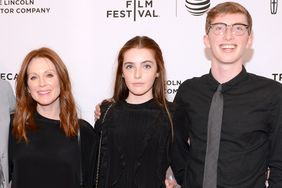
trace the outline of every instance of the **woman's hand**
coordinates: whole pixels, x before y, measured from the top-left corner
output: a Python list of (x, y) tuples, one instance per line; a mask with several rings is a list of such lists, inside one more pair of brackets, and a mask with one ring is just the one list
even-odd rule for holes
[(95, 121), (99, 119), (101, 115), (101, 108), (100, 110), (101, 103), (97, 104), (97, 106), (96, 104), (94, 113)]
[(166, 188), (176, 188), (177, 183), (176, 182), (172, 176), (168, 176), (170, 177), (166, 178), (165, 182)]

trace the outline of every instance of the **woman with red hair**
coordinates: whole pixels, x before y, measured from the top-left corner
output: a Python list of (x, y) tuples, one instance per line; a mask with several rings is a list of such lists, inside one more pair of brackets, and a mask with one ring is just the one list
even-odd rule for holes
[[(9, 151), (10, 173), (12, 181), (12, 188), (76, 188), (80, 186), (82, 178), (85, 187), (92, 187), (92, 165), (94, 140), (94, 128), (87, 122), (78, 118), (77, 110), (72, 92), (70, 78), (66, 67), (61, 59), (56, 52), (48, 48), (42, 48), (32, 51), (26, 56), (22, 64), (16, 83), (16, 108), (11, 127), (9, 143)], [(80, 146), (78, 141), (81, 136)]]

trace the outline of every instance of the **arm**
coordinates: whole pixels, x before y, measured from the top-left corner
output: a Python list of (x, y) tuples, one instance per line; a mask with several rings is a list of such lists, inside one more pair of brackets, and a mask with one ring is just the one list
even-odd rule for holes
[(8, 148), (8, 156), (9, 172), (9, 183), (12, 179), (13, 167), (13, 152), (14, 142), (13, 138), (14, 139), (12, 135), (12, 125), (13, 117), (11, 114), (11, 118), (9, 132)]
[(102, 129), (104, 133), (105, 127), (104, 121), (105, 123), (110, 117), (109, 113), (111, 106), (114, 104), (105, 100), (99, 107), (101, 112), (101, 118), (97, 119), (95, 123), (94, 129), (95, 133), (97, 140), (96, 138), (95, 156), (94, 172), (93, 177), (94, 184), (96, 187), (96, 181), (100, 182), (100, 177), (99, 175), (101, 170), (99, 166), (100, 166), (101, 160), (101, 154), (102, 150), (101, 149), (101, 145), (103, 138), (102, 136), (105, 135), (102, 133)]
[(97, 138), (97, 136), (94, 131), (93, 126), (88, 123), (87, 121), (80, 119), (79, 122), (80, 129), (81, 135), (81, 153), (82, 171), (84, 187), (86, 188), (90, 188), (94, 187), (93, 181), (94, 171), (96, 159)]
[(9, 110), (10, 114), (14, 113), (15, 109), (16, 102), (14, 93), (13, 92), (13, 88), (12, 90), (10, 83), (7, 89), (9, 104)]
[(281, 90), (278, 94), (278, 100), (273, 103), (273, 110), (271, 118), (272, 120), (272, 128), (273, 132), (271, 135), (271, 152), (269, 166), (270, 170), (269, 183), (269, 188), (281, 188), (282, 186), (282, 92)]
[(183, 101), (182, 100), (181, 94), (182, 94), (181, 88), (179, 88), (179, 89), (174, 100), (175, 108), (175, 110), (173, 114), (173, 122), (174, 134), (172, 147), (171, 154), (172, 161), (171, 166), (173, 172), (178, 184), (182, 186), (185, 172), (186, 161), (187, 162), (189, 154), (189, 145), (187, 141), (188, 141), (189, 136), (187, 128), (188, 119), (187, 115), (185, 111), (185, 105)]

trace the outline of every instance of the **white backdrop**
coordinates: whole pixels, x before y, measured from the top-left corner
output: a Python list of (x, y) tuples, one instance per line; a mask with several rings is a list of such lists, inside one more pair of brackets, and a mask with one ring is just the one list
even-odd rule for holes
[[(105, 98), (111, 97), (116, 63), (117, 52), (126, 41), (136, 35), (146, 35), (156, 40), (162, 48), (166, 64), (167, 71), (169, 100), (172, 100), (180, 83), (186, 79), (204, 74), (209, 71), (210, 64), (205, 54), (203, 41), (205, 14), (196, 16), (191, 14), (186, 7), (188, 3), (183, 0), (81, 0), (0, 0), (0, 21), (1, 25), (0, 34), (1, 38), (0, 47), (0, 75), (2, 79), (9, 80), (13, 86), (15, 78), (24, 57), (31, 50), (44, 46), (52, 48), (60, 55), (67, 66), (72, 80), (74, 94), (82, 117), (94, 125), (93, 112), (95, 105)], [(254, 41), (252, 54), (246, 66), (248, 71), (256, 73), (281, 82), (282, 78), (282, 53), (281, 49), (282, 35), (282, 28), (281, 23), (282, 19), (281, 10), (282, 5), (278, 6), (277, 12), (272, 15), (270, 7), (271, 1), (282, 3), (275, 0), (248, 1), (237, 0), (249, 10), (253, 17), (254, 27)], [(189, 0), (194, 3), (206, 2), (207, 5), (209, 0)], [(210, 0), (211, 7), (218, 3), (223, 0)]]

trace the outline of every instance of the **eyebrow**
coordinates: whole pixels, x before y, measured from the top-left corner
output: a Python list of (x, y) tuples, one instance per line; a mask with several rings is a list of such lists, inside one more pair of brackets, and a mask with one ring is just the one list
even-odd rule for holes
[[(152, 63), (154, 62), (150, 60), (146, 60), (144, 62), (143, 60), (140, 64), (148, 63)], [(129, 62), (124, 62), (124, 64), (135, 64), (137, 62), (133, 62), (127, 61)]]
[(212, 23), (209, 25), (219, 24), (232, 25), (243, 25), (248, 26), (248, 24), (237, 22), (238, 23), (229, 24), (222, 22), (214, 22), (216, 23)]
[[(53, 72), (51, 73), (56, 73), (56, 70), (52, 69), (47, 69), (49, 70), (44, 71), (44, 73), (48, 73)], [(29, 72), (31, 73), (27, 73), (27, 75), (34, 74), (38, 75), (38, 74), (34, 72)]]

